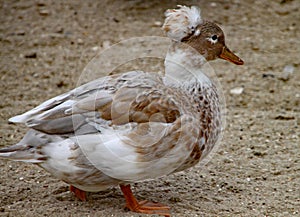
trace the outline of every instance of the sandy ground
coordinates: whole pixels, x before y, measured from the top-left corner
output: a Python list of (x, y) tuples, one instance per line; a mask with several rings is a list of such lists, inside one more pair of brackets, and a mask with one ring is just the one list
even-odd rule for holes
[[(0, 69), (0, 128), (1, 148), (15, 143), (25, 134), (25, 126), (8, 124), (8, 118), (32, 108), (47, 99), (75, 87), (79, 77), (86, 64), (100, 51), (117, 42), (137, 36), (164, 36), (159, 26), (163, 21), (163, 12), (169, 8), (174, 8), (177, 4), (200, 5), (204, 18), (216, 21), (220, 24), (226, 33), (228, 46), (246, 61), (244, 66), (237, 66), (219, 60), (212, 63), (222, 85), (227, 103), (226, 130), (219, 149), (205, 167), (197, 166), (190, 170), (151, 181), (134, 184), (134, 192), (138, 198), (162, 202), (171, 205), (173, 216), (300, 216), (300, 72), (300, 1), (294, 0), (268, 1), (241, 1), (237, 0), (217, 1), (146, 1), (51, 1), (30, 0), (26, 1), (0, 1), (0, 44), (1, 48)], [(124, 199), (118, 187), (102, 192), (88, 194), (88, 202), (80, 202), (70, 193), (66, 184), (56, 179), (35, 165), (0, 160), (0, 216), (141, 216), (124, 210)], [(237, 87), (242, 87), (244, 92), (236, 96), (229, 91)]]

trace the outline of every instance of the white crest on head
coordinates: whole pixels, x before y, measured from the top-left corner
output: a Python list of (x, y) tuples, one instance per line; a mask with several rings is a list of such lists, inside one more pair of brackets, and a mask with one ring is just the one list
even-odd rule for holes
[[(179, 9), (170, 9), (165, 12), (165, 14), (166, 18), (163, 26), (163, 30), (167, 33), (167, 36), (177, 41), (180, 41), (185, 37), (191, 34), (195, 31), (196, 27), (203, 22), (200, 14), (200, 10), (199, 8), (195, 6), (189, 7), (178, 5)], [(199, 36), (200, 32), (200, 31), (196, 32)]]

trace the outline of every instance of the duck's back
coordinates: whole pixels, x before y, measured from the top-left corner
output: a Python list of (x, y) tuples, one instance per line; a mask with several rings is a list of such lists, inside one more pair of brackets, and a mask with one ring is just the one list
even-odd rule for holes
[[(194, 150), (200, 150), (201, 146), (195, 148), (199, 143), (199, 127), (201, 123), (197, 109), (188, 92), (178, 88), (166, 86), (159, 75), (137, 71), (133, 71), (120, 75), (109, 76), (93, 81), (43, 103), (39, 106), (21, 115), (9, 120), (13, 122), (22, 122), (32, 129), (19, 144), (28, 151), (34, 150), (35, 154), (26, 156), (26, 161), (39, 163), (47, 170), (67, 182), (72, 181), (66, 178), (78, 173), (73, 172), (67, 175), (63, 175), (68, 167), (81, 171), (85, 168), (84, 173), (98, 174), (102, 177), (108, 177), (113, 180), (121, 180), (127, 182), (133, 182), (165, 175), (173, 172), (186, 162)], [(24, 145), (31, 141), (36, 141), (26, 149)], [(15, 160), (22, 155), (11, 155)], [(71, 185), (77, 186), (75, 177)], [(53, 154), (61, 150), (61, 155)], [(63, 162), (61, 170), (58, 162)], [(31, 156), (36, 159), (27, 159)], [(60, 156), (61, 161), (56, 156)], [(88, 178), (86, 182), (91, 182)], [(87, 186), (85, 189), (90, 190)]]

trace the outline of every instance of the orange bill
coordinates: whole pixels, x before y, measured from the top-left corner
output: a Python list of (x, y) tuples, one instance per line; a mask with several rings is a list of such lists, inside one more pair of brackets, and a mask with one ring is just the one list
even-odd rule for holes
[(228, 61), (238, 65), (243, 65), (244, 63), (242, 59), (241, 59), (237, 56), (225, 46), (224, 45), (222, 52), (219, 57), (220, 58)]

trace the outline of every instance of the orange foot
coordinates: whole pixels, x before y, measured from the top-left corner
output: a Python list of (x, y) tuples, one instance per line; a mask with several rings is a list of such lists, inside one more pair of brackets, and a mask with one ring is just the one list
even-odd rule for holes
[(71, 185), (70, 186), (70, 191), (74, 193), (76, 197), (82, 201), (86, 201), (87, 200), (86, 193), (86, 192), (75, 187)]
[(130, 185), (120, 185), (120, 187), (124, 195), (126, 202), (126, 208), (134, 212), (140, 213), (151, 214), (156, 214), (161, 215), (166, 217), (170, 217), (171, 216), (170, 211), (170, 207), (164, 205), (160, 203), (156, 203), (147, 201), (142, 201), (138, 202), (134, 196), (130, 188)]

